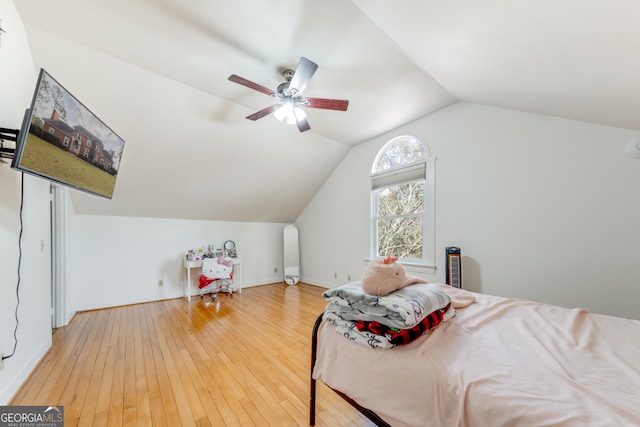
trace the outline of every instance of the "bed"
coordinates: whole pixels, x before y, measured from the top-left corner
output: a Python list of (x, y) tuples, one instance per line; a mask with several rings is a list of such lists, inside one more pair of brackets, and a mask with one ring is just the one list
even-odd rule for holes
[(454, 314), (409, 343), (386, 348), (372, 348), (345, 337), (339, 327), (327, 319), (326, 311), (318, 317), (312, 335), (311, 392), (310, 425), (315, 425), (316, 397), (316, 381), (320, 381), (335, 391), (379, 426), (493, 426), (640, 426), (640, 321), (590, 313), (580, 309), (571, 309), (523, 300), (474, 293), (441, 284), (432, 284), (449, 296)]

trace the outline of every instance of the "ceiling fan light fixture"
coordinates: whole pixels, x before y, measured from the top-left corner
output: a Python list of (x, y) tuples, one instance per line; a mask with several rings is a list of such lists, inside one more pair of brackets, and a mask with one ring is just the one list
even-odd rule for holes
[(291, 125), (295, 124), (300, 121), (306, 119), (306, 115), (305, 111), (301, 108), (297, 106), (294, 107), (292, 102), (287, 101), (273, 113), (275, 117), (279, 120)]
[(294, 113), (296, 122), (306, 119), (306, 113), (302, 108), (298, 107), (294, 107), (293, 112)]
[(274, 113), (275, 118), (276, 118), (281, 121), (285, 121), (285, 119), (288, 123), (288, 118), (293, 115), (293, 107), (291, 103), (289, 102), (284, 102)]

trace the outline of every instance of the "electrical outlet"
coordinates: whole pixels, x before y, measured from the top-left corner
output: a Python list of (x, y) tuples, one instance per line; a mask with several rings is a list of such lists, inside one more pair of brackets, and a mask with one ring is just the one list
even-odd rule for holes
[(274, 273), (277, 273), (278, 271), (277, 267), (274, 268)]
[(348, 281), (351, 281), (351, 275), (346, 276), (348, 277)]
[(158, 286), (161, 287), (163, 286), (163, 280), (159, 280), (158, 282)]
[(337, 272), (334, 272), (334, 278), (337, 278)]
[(4, 367), (4, 353), (0, 353), (0, 369), (1, 371)]

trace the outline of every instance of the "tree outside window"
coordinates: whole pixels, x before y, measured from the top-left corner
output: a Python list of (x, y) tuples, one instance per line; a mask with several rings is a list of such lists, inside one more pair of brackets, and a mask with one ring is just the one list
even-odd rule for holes
[(382, 256), (391, 255), (406, 259), (422, 259), (423, 247), (423, 223), (422, 219), (424, 211), (424, 180), (388, 187), (378, 190), (376, 196), (378, 203), (377, 227), (378, 255)]
[(387, 143), (380, 151), (373, 165), (371, 178), (372, 188), (372, 256), (397, 256), (402, 261), (420, 264), (433, 264), (432, 251), (428, 249), (433, 246), (433, 234), (432, 229), (434, 208), (427, 203), (433, 200), (433, 179), (427, 180), (428, 176), (433, 178), (434, 159), (430, 158), (427, 145), (415, 136), (400, 136)]

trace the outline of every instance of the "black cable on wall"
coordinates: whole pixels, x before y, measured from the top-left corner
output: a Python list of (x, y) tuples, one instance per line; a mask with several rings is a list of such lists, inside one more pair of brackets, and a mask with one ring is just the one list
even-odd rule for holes
[(17, 301), (15, 311), (15, 320), (16, 322), (13, 335), (14, 335), (14, 344), (13, 351), (8, 355), (2, 357), (2, 360), (8, 359), (14, 355), (16, 350), (18, 341), (17, 338), (17, 332), (19, 324), (18, 310), (20, 303), (20, 295), (19, 291), (20, 289), (21, 277), (20, 273), (21, 269), (22, 249), (22, 236), (24, 227), (23, 218), (24, 192), (24, 173), (21, 173), (21, 177), (20, 208), (19, 212), (20, 224), (20, 228), (18, 242), (19, 256), (17, 270), (17, 276), (16, 295)]

